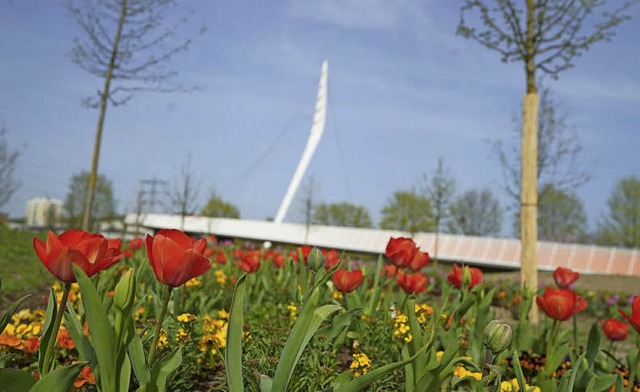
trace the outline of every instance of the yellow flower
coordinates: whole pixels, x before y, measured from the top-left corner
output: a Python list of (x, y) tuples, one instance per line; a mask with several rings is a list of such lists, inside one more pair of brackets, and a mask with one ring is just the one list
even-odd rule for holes
[(365, 353), (353, 353), (353, 360), (350, 365), (350, 369), (354, 370), (354, 376), (359, 378), (362, 374), (366, 374), (371, 365), (371, 361)]
[(438, 351), (436, 354), (437, 360), (440, 361), (441, 361), (442, 357), (444, 353), (444, 351)]
[(198, 319), (197, 318), (195, 315), (188, 313), (183, 313), (177, 317), (177, 319), (179, 322), (186, 323), (192, 322)]
[(218, 311), (218, 316), (221, 320), (222, 319), (228, 320), (229, 316), (229, 313), (225, 310), (223, 309)]
[(454, 375), (461, 379), (465, 377), (470, 376), (478, 380), (479, 382), (482, 378), (482, 374), (479, 372), (472, 372), (468, 370), (461, 365), (458, 365), (454, 371)]
[(185, 283), (185, 287), (187, 287), (187, 288), (200, 286), (202, 284), (200, 280), (197, 278), (193, 278), (191, 279)]
[(335, 300), (339, 300), (343, 298), (343, 294), (340, 292), (337, 291), (332, 294), (332, 298)]
[[(519, 384), (516, 378), (514, 378), (510, 381), (502, 381), (501, 385), (500, 386), (500, 392), (520, 392), (520, 389)], [(533, 392), (541, 392), (541, 389), (539, 387), (535, 386), (533, 390)], [(528, 384), (525, 384), (525, 388), (528, 390), (533, 387)]]
[(217, 270), (213, 273), (215, 274), (216, 282), (221, 285), (224, 285), (227, 281), (227, 277), (223, 270)]
[(161, 332), (160, 337), (158, 341), (157, 346), (158, 349), (168, 346), (168, 340), (166, 331), (163, 329)]
[(180, 328), (177, 333), (176, 336), (176, 341), (180, 343), (185, 343), (190, 341), (191, 340), (189, 334), (182, 328)]

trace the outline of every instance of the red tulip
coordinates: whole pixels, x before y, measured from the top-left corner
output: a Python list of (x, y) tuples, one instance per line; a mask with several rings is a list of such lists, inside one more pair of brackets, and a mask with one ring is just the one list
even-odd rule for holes
[(620, 309), (618, 309), (619, 313), (623, 316), (636, 331), (636, 332), (640, 333), (640, 296), (633, 296), (631, 317), (626, 313)]
[(243, 254), (242, 258), (240, 263), (236, 263), (240, 268), (249, 273), (256, 272), (260, 268), (261, 262), (261, 255), (259, 250), (255, 250), (253, 251), (249, 251)]
[(429, 253), (425, 252), (417, 251), (412, 261), (410, 262), (409, 267), (410, 268), (415, 271), (419, 271), (423, 268), (429, 263), (430, 259)]
[(393, 264), (399, 267), (406, 267), (412, 262), (418, 250), (413, 240), (405, 237), (395, 238), (391, 237), (386, 247), (385, 255), (391, 262)]
[(210, 269), (211, 265), (209, 261), (203, 254), (206, 246), (206, 239), (195, 240), (181, 231), (172, 229), (162, 229), (154, 236), (147, 235), (146, 240), (147, 253), (152, 268), (158, 281), (172, 287), (177, 287), (182, 285), (191, 279), (200, 276)]
[(603, 331), (606, 337), (612, 341), (618, 341), (625, 340), (628, 335), (628, 328), (627, 324), (620, 320), (612, 318), (602, 322)]
[(106, 254), (106, 257), (114, 257), (120, 255), (121, 251), (121, 244), (122, 242), (120, 238), (116, 238), (114, 239), (107, 239), (108, 247)]
[(544, 294), (544, 296), (536, 295), (536, 302), (538, 306), (547, 316), (556, 320), (563, 321), (572, 317), (575, 312), (576, 306), (576, 295), (574, 291), (565, 289), (555, 289), (551, 287), (546, 287)]
[(332, 280), (337, 290), (343, 293), (349, 293), (355, 290), (362, 284), (364, 280), (364, 276), (361, 270), (348, 271), (340, 268), (332, 275)]
[(477, 268), (464, 266), (461, 268), (454, 264), (453, 271), (448, 274), (447, 278), (450, 283), (454, 286), (459, 289), (462, 287), (464, 274), (464, 269), (468, 268), (469, 271), (470, 281), (468, 288), (470, 289), (482, 282), (483, 274), (481, 270)]
[(415, 273), (410, 275), (403, 272), (399, 272), (397, 276), (397, 281), (400, 287), (408, 294), (413, 294), (422, 292), (426, 291), (427, 287), (428, 279), (425, 275), (419, 273)]
[(66, 283), (74, 283), (76, 279), (72, 271), (71, 264), (77, 264), (90, 277), (116, 263), (120, 258), (120, 252), (109, 248), (109, 241), (100, 234), (92, 234), (78, 230), (70, 230), (63, 233), (58, 237), (51, 230), (47, 237), (46, 243), (37, 238), (33, 239), (34, 250), (47, 269), (57, 278)]
[(144, 246), (144, 242), (142, 238), (140, 237), (135, 237), (135, 238), (129, 241), (128, 244), (128, 248), (132, 251), (134, 251), (143, 247)]
[(335, 250), (331, 249), (329, 250), (322, 251), (325, 258), (325, 267), (328, 271), (329, 270), (339, 264), (340, 259), (339, 258), (339, 253)]
[(574, 313), (580, 313), (585, 310), (588, 304), (584, 299), (584, 298), (579, 295), (576, 294), (576, 301), (575, 306)]
[(274, 254), (272, 258), (272, 261), (275, 267), (278, 268), (283, 268), (285, 264), (285, 258), (283, 254), (281, 253), (274, 252)]
[(210, 248), (205, 248), (203, 255), (208, 258), (211, 258), (214, 254), (214, 249)]
[(216, 263), (221, 264), (226, 264), (227, 262), (227, 258), (225, 252), (221, 250), (218, 250), (216, 254), (215, 261)]
[(389, 278), (392, 278), (397, 275), (398, 269), (395, 265), (390, 264), (386, 264), (383, 268), (380, 274), (381, 276), (385, 276)]
[(558, 287), (566, 289), (580, 277), (580, 273), (576, 272), (568, 268), (557, 267), (553, 274), (553, 277)]

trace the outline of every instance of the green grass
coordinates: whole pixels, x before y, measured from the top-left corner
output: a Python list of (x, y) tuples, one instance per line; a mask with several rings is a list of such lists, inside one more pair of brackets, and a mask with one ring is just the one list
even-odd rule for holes
[(4, 310), (16, 299), (27, 294), (33, 294), (32, 298), (23, 307), (35, 306), (43, 308), (47, 305), (43, 302), (49, 286), (53, 283), (54, 279), (42, 264), (34, 252), (32, 243), (34, 235), (43, 238), (45, 234), (26, 231), (11, 230), (0, 224), (0, 276), (2, 280), (2, 287), (0, 293), (0, 310)]

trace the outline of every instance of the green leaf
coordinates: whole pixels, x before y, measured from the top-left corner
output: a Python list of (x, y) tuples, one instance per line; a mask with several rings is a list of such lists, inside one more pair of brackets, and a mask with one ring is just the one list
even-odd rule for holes
[[(422, 328), (417, 321), (415, 314), (415, 298), (412, 294), (407, 301), (407, 305), (406, 314), (407, 314), (412, 336), (412, 340), (408, 344), (410, 349), (409, 353), (412, 355), (419, 351), (424, 343), (423, 339)], [(424, 370), (426, 366), (426, 355), (422, 355), (417, 358), (415, 362), (412, 362), (411, 366), (413, 367), (413, 378), (412, 382), (415, 386), (420, 379), (424, 376)]]
[(67, 311), (64, 315), (65, 325), (80, 355), (79, 359), (89, 361), (91, 367), (95, 367), (96, 363), (95, 353), (88, 338), (84, 333), (83, 328), (78, 319), (78, 317), (71, 304), (67, 301)]
[(298, 359), (297, 353), (299, 352), (312, 319), (316, 307), (319, 301), (320, 290), (317, 286), (310, 291), (307, 301), (304, 304), (289, 336), (281, 354), (274, 377), (273, 386), (273, 392), (285, 391)]
[(53, 370), (34, 384), (28, 392), (68, 392), (71, 388), (75, 380), (82, 369), (88, 363), (83, 361), (75, 364)]
[[(39, 355), (38, 368), (41, 374), (43, 373), (45, 351), (48, 346), (48, 343), (51, 338), (53, 324), (57, 314), (57, 301), (55, 293), (53, 289), (50, 288), (48, 305), (45, 313), (45, 317), (43, 325), (43, 332), (40, 344)], [(54, 356), (51, 354), (51, 361), (53, 361)], [(49, 363), (46, 367), (50, 368)], [(55, 340), (58, 337), (54, 337)]]
[(151, 372), (151, 385), (155, 386), (154, 392), (164, 392), (166, 389), (167, 380), (168, 376), (180, 366), (182, 359), (181, 349), (179, 348), (173, 352), (155, 363)]
[(28, 391), (37, 381), (30, 373), (24, 370), (16, 369), (0, 369), (0, 383), (2, 392), (21, 392)]
[(260, 391), (263, 392), (271, 392), (272, 388), (273, 380), (267, 376), (265, 375), (260, 374), (259, 377), (259, 381)]
[(519, 355), (517, 350), (515, 350), (513, 354), (512, 363), (516, 377), (519, 387), (520, 391), (526, 391), (526, 384), (524, 376), (522, 369), (520, 365)]
[(365, 310), (365, 315), (368, 316), (372, 315), (375, 311), (379, 301), (381, 295), (380, 280), (380, 274), (384, 265), (382, 255), (379, 255), (376, 266), (373, 285), (373, 294), (369, 297), (369, 301)]
[(296, 322), (288, 338), (279, 360), (273, 380), (272, 390), (276, 392), (280, 391), (284, 392), (306, 345), (325, 319), (331, 314), (342, 308), (336, 305), (324, 305), (316, 309), (319, 298), (320, 289), (315, 287), (309, 299), (304, 305)]
[(131, 342), (129, 343), (128, 350), (129, 358), (136, 378), (141, 386), (146, 386), (150, 381), (150, 370), (147, 365), (146, 358), (141, 338), (135, 331), (133, 324), (131, 323), (128, 328), (132, 336)]
[(15, 302), (14, 303), (7, 311), (0, 320), (0, 333), (2, 333), (13, 315), (17, 310), (20, 305), (30, 297), (33, 295), (29, 294), (22, 297)]
[[(564, 390), (568, 392), (572, 391), (575, 389), (574, 387), (578, 374), (581, 373), (581, 367), (587, 353), (583, 353), (574, 364), (574, 369), (570, 370), (571, 374), (569, 378), (569, 381), (567, 385), (567, 389)], [(563, 377), (563, 381), (567, 378), (567, 374)]]
[(225, 351), (225, 363), (228, 387), (230, 392), (240, 392), (244, 390), (242, 371), (242, 338), (244, 314), (245, 290), (245, 282), (247, 275), (245, 274), (240, 277), (235, 286), (229, 313), (229, 320), (227, 330), (227, 341)]
[(609, 374), (607, 375), (594, 375), (591, 379), (587, 387), (586, 392), (596, 392), (609, 391), (614, 384), (615, 384), (618, 379), (618, 374)]
[(104, 391), (117, 391), (118, 371), (116, 362), (117, 348), (116, 336), (96, 290), (91, 281), (80, 267), (74, 264), (72, 267), (81, 291), (83, 303), (86, 319), (89, 325), (92, 343), (95, 351), (99, 371), (97, 374), (99, 388)]
[(589, 369), (593, 369), (595, 363), (596, 357), (599, 351), (600, 341), (600, 328), (598, 323), (593, 323), (589, 335), (586, 354), (586, 358), (589, 368)]

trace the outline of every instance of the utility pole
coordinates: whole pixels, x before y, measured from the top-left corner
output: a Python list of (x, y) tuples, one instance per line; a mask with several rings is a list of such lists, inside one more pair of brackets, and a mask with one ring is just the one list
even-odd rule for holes
[(159, 186), (167, 186), (167, 181), (154, 177), (150, 179), (146, 179), (141, 181), (142, 186), (149, 186), (149, 196), (147, 213), (155, 213), (155, 206), (156, 206), (158, 190)]

